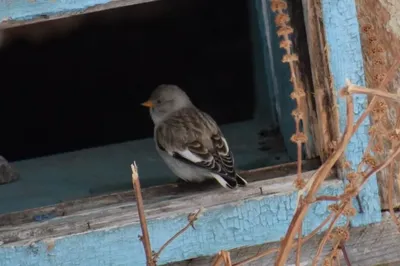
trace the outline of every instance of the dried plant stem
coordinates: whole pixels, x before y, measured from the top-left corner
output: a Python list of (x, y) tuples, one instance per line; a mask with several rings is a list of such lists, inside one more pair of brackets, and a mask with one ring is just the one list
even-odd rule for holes
[(149, 235), (144, 211), (143, 200), (141, 192), (141, 188), (138, 173), (138, 169), (135, 161), (131, 166), (132, 174), (132, 180), (133, 188), (135, 192), (136, 201), (142, 232), (142, 236), (140, 236), (140, 238), (143, 244), (145, 250), (147, 266), (154, 266), (156, 265), (154, 261), (152, 256), (152, 252)]
[(313, 202), (313, 198), (316, 193), (334, 165), (341, 156), (350, 140), (352, 136), (354, 120), (354, 107), (353, 100), (351, 96), (346, 96), (347, 112), (347, 121), (346, 128), (341, 141), (337, 146), (337, 148), (335, 152), (329, 156), (325, 163), (320, 167), (314, 175), (307, 183), (309, 184), (310, 188), (305, 200), (306, 203), (299, 206), (297, 208), (286, 235), (281, 244), (279, 252), (276, 261), (275, 266), (283, 266), (286, 262), (293, 243), (293, 239), (299, 228), (308, 210), (310, 203), (307, 202)]
[[(233, 264), (233, 266), (241, 266), (246, 265), (246, 264), (259, 259), (268, 255), (276, 252), (279, 251), (279, 248), (271, 248), (267, 250), (254, 256)], [(321, 224), (317, 227), (309, 234), (301, 239), (302, 243), (303, 244), (309, 240), (313, 237), (330, 221), (334, 215), (334, 213), (330, 213)], [(292, 244), (292, 248), (296, 246), (298, 242), (296, 242)]]
[(300, 266), (301, 253), (302, 243), (302, 224), (300, 224), (300, 227), (298, 233), (297, 247), (296, 254), (296, 266)]
[(316, 254), (314, 258), (312, 266), (313, 265), (317, 265), (319, 257), (320, 256), (327, 241), (331, 232), (332, 232), (334, 226), (337, 221), (340, 217), (345, 208), (347, 207), (348, 203), (345, 203), (336, 213), (329, 226), (322, 240), (321, 241)]
[(232, 266), (232, 264), (230, 254), (228, 251), (223, 250), (219, 252), (215, 260), (212, 264), (212, 266), (220, 266), (223, 262), (225, 266)]
[(400, 95), (395, 94), (391, 93), (376, 89), (367, 88), (351, 84), (347, 89), (350, 94), (358, 93), (362, 94), (366, 94), (368, 95), (381, 97), (392, 101), (399, 102), (400, 102)]
[(190, 227), (192, 226), (193, 228), (194, 223), (197, 219), (201, 212), (202, 212), (203, 208), (200, 208), (197, 212), (193, 214), (189, 214), (188, 219), (188, 224), (179, 231), (163, 244), (161, 248), (160, 248), (158, 252), (154, 253), (153, 258), (154, 261), (157, 261), (162, 251), (175, 239), (184, 232)]
[(280, 48), (284, 49), (286, 53), (283, 57), (282, 62), (289, 64), (291, 76), (290, 80), (293, 85), (293, 91), (291, 94), (291, 98), (296, 101), (296, 108), (292, 112), (295, 122), (295, 133), (291, 138), (292, 142), (296, 143), (297, 147), (297, 177), (295, 181), (295, 185), (298, 189), (304, 186), (304, 181), (302, 178), (302, 144), (307, 141), (307, 137), (301, 130), (301, 122), (304, 118), (304, 100), (306, 95), (303, 87), (296, 74), (298, 69), (297, 64), (298, 60), (298, 56), (292, 52), (292, 42), (288, 36), (293, 32), (293, 28), (286, 24), (290, 21), (290, 17), (283, 11), (288, 8), (285, 0), (271, 0), (271, 10), (276, 13), (275, 23), (278, 28), (277, 35), (283, 39), (280, 42)]
[(351, 264), (350, 259), (346, 250), (346, 249), (345, 245), (343, 241), (342, 240), (340, 246), (339, 244), (339, 249), (341, 250), (345, 261), (347, 265), (347, 266), (351, 266)]
[[(386, 74), (385, 78), (383, 80), (379, 85), (377, 89), (379, 90), (383, 90), (386, 85), (391, 81), (392, 81), (397, 72), (397, 70), (400, 66), (400, 58), (397, 58), (389, 70)], [(375, 95), (371, 100), (368, 106), (365, 111), (361, 115), (353, 128), (353, 135), (357, 131), (361, 124), (368, 116), (374, 107), (378, 100), (378, 99)]]

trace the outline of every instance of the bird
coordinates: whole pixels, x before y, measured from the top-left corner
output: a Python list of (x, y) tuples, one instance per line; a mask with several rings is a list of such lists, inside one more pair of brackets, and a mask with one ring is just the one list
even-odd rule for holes
[(208, 114), (197, 108), (192, 102), (186, 92), (176, 85), (170, 84), (161, 84), (156, 87), (151, 94), (148, 100), (141, 104), (150, 109), (150, 115), (154, 125), (154, 139), (157, 152), (172, 172), (182, 180), (191, 183), (200, 183), (206, 180), (214, 179), (223, 187), (227, 189), (232, 189), (241, 186), (246, 186), (248, 182), (236, 172), (233, 154), (228, 145), (227, 141), (219, 127), (213, 118)]

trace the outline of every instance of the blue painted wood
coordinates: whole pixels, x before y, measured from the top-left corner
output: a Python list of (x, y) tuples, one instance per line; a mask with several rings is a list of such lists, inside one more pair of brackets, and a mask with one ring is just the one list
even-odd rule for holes
[[(365, 74), (364, 70), (358, 21), (356, 8), (354, 0), (321, 0), (322, 7), (323, 19), (329, 52), (329, 64), (333, 77), (333, 82), (335, 90), (337, 91), (344, 87), (346, 79), (350, 79), (353, 83), (360, 85), (365, 85)], [(356, 226), (381, 221), (381, 211), (376, 176), (372, 176), (360, 193), (362, 205), (365, 213), (357, 215), (352, 221), (352, 225)], [(369, 140), (368, 131), (370, 122), (367, 118), (352, 138), (345, 152), (346, 159), (351, 162), (353, 166), (357, 166), (361, 159)], [(356, 119), (362, 114), (368, 100), (366, 96), (357, 94), (354, 98), (354, 111)], [(339, 98), (338, 100), (340, 120), (340, 129), (343, 133), (346, 123), (346, 105), (344, 100)], [(341, 172), (343, 178), (347, 173)], [(357, 206), (355, 200), (353, 206)]]
[(39, 0), (35, 1), (19, 0), (14, 0), (10, 1), (6, 0), (2, 0), (0, 3), (0, 21), (13, 20), (20, 21), (29, 20), (40, 17), (45, 15), (47, 16), (60, 15), (68, 13), (82, 12), (88, 8), (93, 7), (97, 5), (110, 3), (110, 0), (87, 0), (83, 1), (65, 0)]
[[(296, 192), (289, 195), (275, 195), (252, 198), (236, 204), (219, 206), (207, 209), (195, 223), (196, 230), (190, 229), (171, 243), (162, 254), (159, 261), (160, 264), (192, 258), (200, 256), (212, 255), (223, 249), (229, 249), (244, 246), (250, 246), (266, 242), (277, 241), (284, 235), (290, 223), (296, 203)], [(145, 265), (145, 257), (142, 245), (137, 236), (141, 233), (139, 224), (102, 231), (97, 231), (54, 239), (54, 249), (47, 250), (46, 240), (30, 246), (6, 247), (0, 248), (0, 266), (11, 266), (22, 265), (26, 266), (81, 265), (90, 266), (133, 265), (138, 266)], [(167, 219), (158, 219), (150, 220), (148, 224), (152, 248), (157, 249), (176, 232), (180, 230), (187, 222), (187, 213), (183, 213)], [(306, 217), (303, 227), (305, 235), (316, 228), (329, 213), (327, 209), (329, 202), (320, 202), (313, 205)], [(344, 190), (341, 181), (321, 189), (321, 193), (332, 195), (337, 195)], [(346, 220), (342, 219), (337, 223), (343, 225)]]

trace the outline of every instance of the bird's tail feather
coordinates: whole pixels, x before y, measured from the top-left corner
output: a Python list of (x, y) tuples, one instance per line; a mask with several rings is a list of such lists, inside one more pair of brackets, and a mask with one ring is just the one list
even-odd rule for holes
[(248, 183), (247, 181), (238, 174), (236, 172), (236, 180), (238, 184), (242, 186), (246, 186)]
[(217, 174), (213, 173), (210, 174), (225, 188), (232, 189), (236, 187), (237, 186), (237, 182), (235, 180), (231, 179), (231, 180), (223, 177)]

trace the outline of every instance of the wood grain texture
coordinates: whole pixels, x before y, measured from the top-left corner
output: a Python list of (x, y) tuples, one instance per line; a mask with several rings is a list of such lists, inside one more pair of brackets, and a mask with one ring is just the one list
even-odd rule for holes
[[(220, 188), (172, 197), (159, 197), (157, 201), (145, 200), (145, 207), (152, 246), (156, 249), (187, 223), (187, 215), (202, 206), (206, 209), (195, 224), (196, 230), (188, 230), (171, 244), (160, 257), (160, 264), (215, 254), (222, 249), (229, 249), (260, 244), (279, 240), (285, 233), (292, 217), (296, 202), (296, 194), (293, 190), (294, 175), (280, 178), (253, 182), (247, 187), (231, 191)], [(137, 237), (141, 232), (135, 205), (133, 201), (78, 211), (48, 220), (27, 222), (17, 225), (3, 225), (0, 230), (0, 238), (3, 244), (0, 248), (0, 266), (31, 265), (97, 265), (143, 265), (144, 261), (143, 248)], [(327, 209), (329, 202), (319, 202), (312, 207), (304, 222), (304, 233), (308, 233), (320, 224), (329, 213)], [(335, 195), (343, 191), (343, 183), (336, 179), (326, 182), (320, 193)], [(314, 171), (304, 173), (305, 178), (310, 178)], [(345, 220), (340, 220), (338, 224), (343, 224)]]
[[(321, 0), (321, 8), (328, 53), (329, 66), (332, 76), (333, 92), (334, 96), (340, 89), (344, 87), (347, 79), (358, 85), (365, 85), (365, 77), (358, 20), (357, 19), (357, 12), (354, 0)], [(367, 202), (369, 206), (373, 205), (375, 209), (364, 208), (364, 213), (356, 216), (352, 221), (353, 226), (364, 223), (373, 222), (379, 222), (381, 218), (379, 197), (376, 176), (371, 176), (359, 194), (363, 207)], [(350, 140), (350, 141), (343, 156), (354, 168), (359, 164), (369, 141), (368, 131), (371, 123), (367, 117), (363, 122)], [(353, 98), (355, 119), (358, 119), (365, 109), (368, 98), (364, 95), (355, 95)], [(346, 102), (342, 99), (337, 99), (337, 111), (339, 115), (339, 128), (342, 134), (346, 126), (347, 115), (346, 114)], [(337, 172), (342, 179), (346, 176), (346, 169), (339, 167)], [(357, 202), (354, 199), (354, 205), (357, 206)]]
[(307, 37), (307, 28), (306, 23), (310, 23), (305, 18), (308, 9), (303, 9), (303, 5), (302, 0), (293, 0), (288, 2), (288, 13), (291, 19), (290, 25), (294, 28), (294, 32), (291, 38), (293, 45), (293, 50), (299, 57), (298, 64), (295, 64), (296, 77), (299, 79), (299, 86), (303, 88), (306, 93), (303, 106), (304, 118), (302, 124), (302, 129), (308, 137), (308, 141), (304, 144), (305, 156), (307, 158), (314, 158), (318, 156), (324, 160), (325, 154), (321, 152), (321, 147), (320, 142), (324, 139), (326, 135), (320, 133), (320, 122), (324, 122), (323, 120), (319, 120), (315, 101), (315, 97), (313, 97), (315, 90), (313, 83), (310, 58), (310, 52)]
[(326, 48), (327, 44), (324, 31), (324, 24), (322, 19), (321, 2), (318, 0), (302, 0), (303, 7), (307, 41), (310, 59), (313, 87), (314, 91), (313, 96), (316, 106), (316, 115), (318, 136), (315, 140), (319, 155), (323, 162), (332, 152), (332, 141), (337, 140), (339, 136), (338, 120), (339, 121), (337, 110), (335, 109), (337, 100), (333, 91), (333, 87), (330, 68), (329, 67), (329, 60)]
[[(400, 57), (400, 2), (395, 0), (356, 0), (358, 13), (358, 17), (360, 25), (361, 38), (363, 47), (364, 62), (366, 77), (366, 82), (369, 87), (376, 87), (377, 83), (375, 77), (376, 75), (385, 73), (393, 63), (395, 59)], [(395, 183), (400, 182), (400, 178), (399, 174), (400, 164), (396, 161), (395, 172), (397, 173), (395, 177), (389, 177), (387, 171), (383, 171), (377, 175), (382, 208), (388, 209), (387, 188), (387, 178), (396, 178)], [(371, 56), (371, 44), (367, 34), (361, 29), (367, 25), (373, 25), (371, 33), (375, 36), (377, 44), (381, 46), (384, 50), (380, 57), (383, 61), (383, 65), (380, 66), (373, 63), (373, 59)], [(396, 105), (390, 102), (386, 102), (389, 106), (390, 110), (387, 123), (389, 128), (398, 127), (399, 119), (396, 113)], [(399, 93), (400, 83), (400, 75), (397, 75), (389, 87), (389, 91), (393, 93)], [(400, 206), (400, 184), (394, 185), (394, 198), (393, 202), (395, 206)]]
[[(352, 266), (391, 266), (400, 265), (400, 235), (387, 213), (381, 223), (350, 229), (350, 239), (346, 244), (346, 248), (352, 264)], [(270, 248), (278, 247), (280, 243), (268, 243), (268, 244), (246, 247), (230, 250), (231, 256), (234, 263), (259, 253)], [(318, 235), (305, 244), (302, 249), (301, 266), (312, 265), (312, 260), (315, 255), (319, 243), (323, 235)], [(214, 256), (208, 256), (185, 261), (167, 264), (164, 266), (209, 266)], [(257, 261), (247, 264), (250, 266), (260, 266), (273, 265), (276, 254), (272, 254)], [(295, 265), (295, 253), (291, 252), (287, 265)], [(329, 245), (327, 245), (322, 254), (322, 257), (329, 252)], [(342, 257), (341, 265), (347, 265)]]

